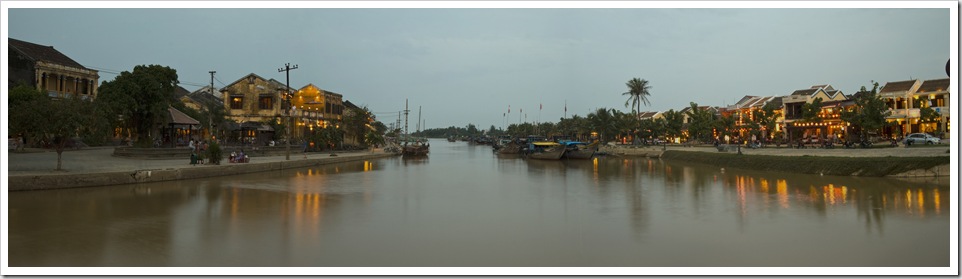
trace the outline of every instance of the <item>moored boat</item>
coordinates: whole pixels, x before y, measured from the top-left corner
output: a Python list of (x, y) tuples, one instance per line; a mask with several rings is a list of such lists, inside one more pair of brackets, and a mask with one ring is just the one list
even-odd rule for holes
[(423, 140), (418, 140), (414, 142), (405, 142), (401, 149), (403, 157), (412, 157), (427, 156), (429, 152), (430, 144)]
[(534, 142), (529, 145), (529, 149), (526, 157), (533, 159), (550, 160), (558, 160), (562, 157), (566, 150), (565, 146), (558, 143), (552, 142)]
[(572, 159), (590, 159), (594, 155), (597, 150), (598, 143), (597, 141), (590, 144), (582, 142), (565, 142), (565, 148), (566, 150), (561, 158)]

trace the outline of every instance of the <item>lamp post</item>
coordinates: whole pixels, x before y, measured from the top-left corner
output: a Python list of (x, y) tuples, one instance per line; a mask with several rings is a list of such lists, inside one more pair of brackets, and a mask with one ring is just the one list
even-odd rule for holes
[(277, 72), (286, 72), (286, 83), (285, 94), (288, 98), (288, 105), (286, 111), (289, 126), (286, 130), (286, 160), (290, 160), (290, 148), (291, 120), (290, 109), (292, 105), (292, 93), (290, 92), (289, 79), (289, 74), (290, 70), (298, 69), (298, 66), (296, 65), (291, 66), (290, 63), (285, 63), (285, 68), (279, 68)]

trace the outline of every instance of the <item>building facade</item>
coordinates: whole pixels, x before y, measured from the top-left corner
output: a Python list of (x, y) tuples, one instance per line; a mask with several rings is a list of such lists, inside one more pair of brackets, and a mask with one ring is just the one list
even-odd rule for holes
[[(950, 91), (949, 78), (922, 81), (917, 79), (904, 81), (888, 82), (880, 89), (879, 94), (888, 107), (890, 114), (885, 120), (891, 125), (884, 128), (883, 134), (890, 137), (901, 137), (911, 133), (918, 133), (922, 132), (941, 136), (950, 134)], [(922, 112), (925, 108), (934, 110), (939, 116), (936, 122), (925, 122), (922, 118)]]
[(87, 68), (50, 46), (45, 46), (10, 38), (8, 42), (9, 49), (8, 54), (9, 59), (8, 70), (8, 86), (12, 88), (22, 84), (27, 85), (42, 91), (52, 98), (61, 98), (71, 95), (86, 99), (96, 99), (99, 76), (98, 71)]
[(300, 138), (311, 133), (316, 129), (321, 129), (333, 125), (337, 127), (342, 123), (344, 110), (343, 99), (343, 95), (322, 89), (313, 84), (309, 84), (295, 91), (292, 101), (293, 114), (296, 119), (294, 132), (296, 138)]
[(286, 86), (273, 79), (268, 80), (255, 74), (251, 73), (223, 87), (221, 91), (224, 108), (227, 115), (227, 119), (239, 124), (235, 127), (227, 127), (227, 130), (232, 132), (227, 141), (232, 143), (237, 141), (247, 144), (263, 144), (271, 140), (274, 136), (274, 131), (269, 122), (284, 121), (287, 114), (282, 106), (282, 102), (286, 96), (285, 91)]
[[(815, 138), (822, 139), (829, 138), (829, 135), (839, 134), (839, 129), (844, 129), (838, 122), (838, 112), (835, 106), (839, 104), (838, 102), (847, 100), (848, 98), (842, 91), (834, 89), (831, 85), (816, 85), (806, 89), (795, 90), (792, 94), (782, 97), (782, 113), (783, 117), (779, 124), (784, 132), (784, 139), (790, 142), (795, 142), (801, 140)], [(805, 104), (811, 104), (818, 99), (820, 99), (822, 104), (819, 109), (818, 115), (821, 120), (812, 121), (804, 119), (803, 114), (803, 108)], [(834, 117), (830, 119), (822, 116), (826, 115)]]

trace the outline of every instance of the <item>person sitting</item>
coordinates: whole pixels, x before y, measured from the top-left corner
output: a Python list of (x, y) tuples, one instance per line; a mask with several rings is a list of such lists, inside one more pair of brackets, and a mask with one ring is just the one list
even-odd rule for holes
[(229, 157), (229, 161), (230, 163), (234, 163), (237, 161), (235, 161), (237, 157), (237, 156), (236, 152), (231, 152), (230, 156)]
[(237, 163), (246, 163), (248, 162), (248, 158), (246, 154), (245, 154), (243, 150), (240, 150), (235, 159)]

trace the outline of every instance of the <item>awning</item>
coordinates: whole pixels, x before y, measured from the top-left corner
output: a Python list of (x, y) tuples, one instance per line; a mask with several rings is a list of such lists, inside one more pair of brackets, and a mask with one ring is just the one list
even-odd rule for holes
[(200, 125), (200, 122), (194, 119), (180, 111), (170, 106), (168, 110), (169, 114), (169, 124), (190, 125)]

